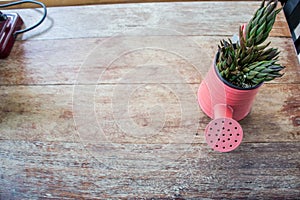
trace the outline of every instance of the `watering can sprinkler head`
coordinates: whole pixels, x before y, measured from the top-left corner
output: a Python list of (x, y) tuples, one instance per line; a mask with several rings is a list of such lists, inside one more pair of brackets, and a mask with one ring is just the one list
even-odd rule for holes
[(237, 148), (240, 144), (242, 140), (243, 136), (243, 132), (242, 128), (238, 122), (232, 118), (234, 110), (229, 106), (225, 104), (216, 104), (213, 109), (214, 111), (214, 119), (206, 126), (205, 131), (205, 135), (206, 141), (210, 147), (217, 151), (222, 152), (228, 152), (233, 150)]

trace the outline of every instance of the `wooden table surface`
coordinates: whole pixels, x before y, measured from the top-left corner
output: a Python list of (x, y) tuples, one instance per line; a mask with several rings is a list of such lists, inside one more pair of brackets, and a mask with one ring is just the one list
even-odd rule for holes
[[(204, 128), (211, 121), (198, 107), (196, 92), (211, 64), (220, 39), (229, 37), (238, 32), (238, 26), (248, 21), (261, 2), (194, 2), (168, 3), (123, 4), (49, 8), (48, 18), (41, 27), (23, 35), (23, 39), (17, 41), (9, 58), (0, 61), (0, 199), (89, 199), (166, 198), (191, 199), (300, 199), (300, 68), (283, 12), (281, 12), (271, 33), (272, 46), (281, 49), (280, 62), (286, 66), (285, 75), (280, 79), (264, 84), (258, 94), (250, 115), (240, 122), (244, 131), (243, 143), (231, 153), (218, 153), (209, 148), (205, 142)], [(17, 10), (28, 26), (40, 18), (39, 10)]]

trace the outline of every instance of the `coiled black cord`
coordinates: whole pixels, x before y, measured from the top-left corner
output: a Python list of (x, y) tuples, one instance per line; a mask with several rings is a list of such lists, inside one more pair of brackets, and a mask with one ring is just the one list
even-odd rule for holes
[(47, 15), (47, 9), (45, 5), (41, 2), (32, 0), (24, 0), (22, 1), (18, 1), (5, 4), (0, 4), (0, 8), (3, 8), (12, 6), (16, 5), (23, 4), (27, 3), (36, 4), (42, 7), (44, 11), (44, 13), (41, 19), (34, 25), (25, 29), (17, 31), (14, 34), (15, 36), (19, 34), (21, 34), (29, 31), (35, 28), (41, 24), (45, 19)]

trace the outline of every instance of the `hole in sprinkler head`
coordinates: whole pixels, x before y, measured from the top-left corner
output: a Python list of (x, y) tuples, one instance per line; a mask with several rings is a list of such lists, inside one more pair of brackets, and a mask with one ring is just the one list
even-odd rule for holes
[(229, 135), (232, 136), (232, 134)]
[(237, 132), (237, 136), (240, 136), (239, 132), (238, 134)]
[(232, 125), (232, 122), (229, 122), (229, 125)]
[(215, 147), (218, 147), (218, 145), (215, 145)]
[(208, 134), (209, 138), (211, 135), (212, 134)]
[(238, 140), (235, 140), (235, 142), (238, 142)]
[(224, 145), (223, 149), (227, 148), (225, 147)]
[(217, 129), (217, 132), (220, 132), (220, 129)]
[(225, 127), (221, 128), (224, 130), (225, 130)]
[(228, 132), (230, 132), (230, 129), (227, 129)]
[(218, 138), (218, 141), (220, 141), (220, 138)]
[(217, 123), (214, 124), (217, 125)]
[(232, 145), (229, 146), (232, 147)]
[(235, 129), (238, 129), (238, 127), (235, 127)]
[(230, 138), (228, 138), (228, 141), (230, 141)]
[(223, 140), (223, 143), (225, 143), (225, 140)]
[(209, 129), (212, 130), (212, 128)]
[(212, 139), (210, 142), (213, 143)]
[(221, 122), (224, 123), (224, 120)]
[(222, 134), (222, 136), (225, 136), (225, 134)]

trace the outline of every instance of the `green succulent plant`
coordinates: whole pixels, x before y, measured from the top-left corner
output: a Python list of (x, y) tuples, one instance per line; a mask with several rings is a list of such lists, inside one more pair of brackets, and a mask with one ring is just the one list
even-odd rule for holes
[(280, 53), (277, 48), (269, 48), (270, 42), (263, 44), (266, 41), (273, 26), (277, 15), (282, 10), (277, 8), (278, 0), (269, 0), (267, 4), (263, 1), (260, 8), (256, 11), (251, 20), (247, 23), (246, 28), (240, 26), (239, 31), (239, 42), (233, 43), (230, 39), (221, 41), (219, 46), (218, 53), (219, 55), (216, 63), (219, 73), (223, 78), (237, 87), (246, 88), (254, 87), (259, 84), (266, 81), (270, 81), (283, 75), (280, 71), (286, 67), (278, 64), (278, 54)]

